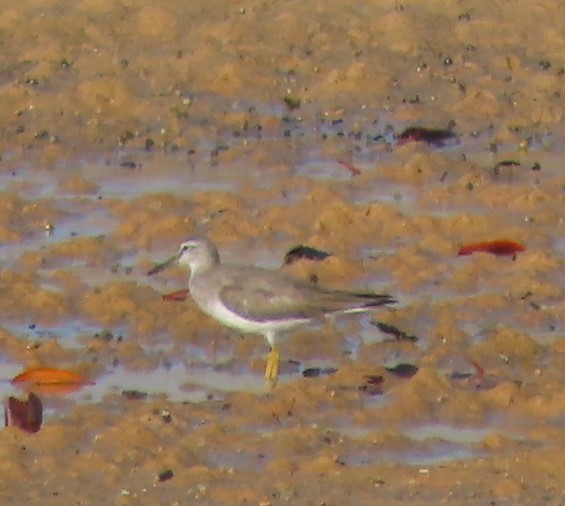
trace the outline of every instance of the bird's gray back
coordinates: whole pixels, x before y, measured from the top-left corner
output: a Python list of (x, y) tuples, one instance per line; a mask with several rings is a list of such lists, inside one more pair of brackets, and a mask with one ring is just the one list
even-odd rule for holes
[(326, 289), (307, 281), (298, 280), (280, 272), (253, 267), (226, 266), (220, 265), (208, 271), (192, 277), (189, 287), (192, 295), (199, 306), (206, 312), (211, 304), (215, 304), (218, 300), (230, 310), (241, 316), (258, 321), (307, 319), (322, 320), (326, 314), (337, 312), (346, 312), (357, 308), (361, 310), (388, 302), (376, 294), (365, 292), (352, 292)]

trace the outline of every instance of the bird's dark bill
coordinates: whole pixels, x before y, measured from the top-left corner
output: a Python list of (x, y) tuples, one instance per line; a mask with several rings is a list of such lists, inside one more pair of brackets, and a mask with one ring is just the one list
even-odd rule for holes
[(178, 259), (178, 255), (175, 255), (163, 263), (157, 265), (150, 270), (148, 271), (147, 275), (150, 276), (162, 271), (168, 268), (172, 265), (176, 263)]

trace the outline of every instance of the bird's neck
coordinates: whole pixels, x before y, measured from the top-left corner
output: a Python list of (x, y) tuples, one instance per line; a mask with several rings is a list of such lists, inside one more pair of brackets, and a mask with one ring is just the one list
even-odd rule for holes
[(200, 274), (204, 273), (210, 270), (216, 266), (220, 264), (219, 257), (212, 257), (202, 260), (190, 266), (191, 275)]

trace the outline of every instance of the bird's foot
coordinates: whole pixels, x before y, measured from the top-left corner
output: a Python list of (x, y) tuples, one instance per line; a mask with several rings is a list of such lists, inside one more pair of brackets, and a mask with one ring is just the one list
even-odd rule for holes
[(271, 348), (270, 352), (268, 353), (267, 358), (265, 372), (265, 378), (270, 381), (276, 381), (279, 373), (280, 355), (279, 351), (275, 348)]

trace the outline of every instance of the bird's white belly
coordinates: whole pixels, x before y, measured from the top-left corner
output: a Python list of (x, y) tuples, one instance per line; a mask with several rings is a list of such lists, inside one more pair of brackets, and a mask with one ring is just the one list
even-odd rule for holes
[(255, 321), (243, 317), (225, 307), (218, 298), (212, 301), (202, 306), (197, 300), (197, 302), (202, 311), (215, 319), (224, 325), (244, 333), (249, 333), (264, 334), (268, 332), (290, 329), (308, 322), (308, 320), (289, 320), (267, 321)]

